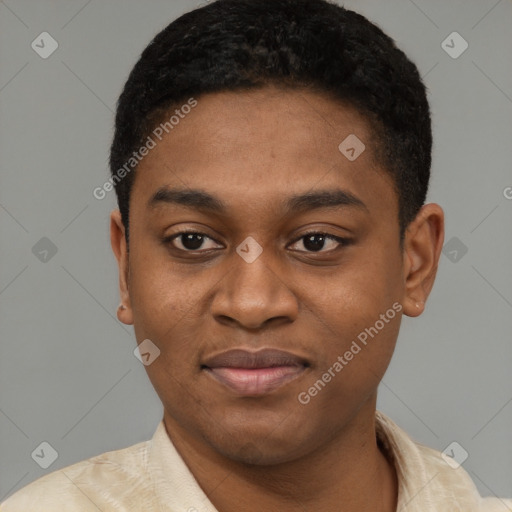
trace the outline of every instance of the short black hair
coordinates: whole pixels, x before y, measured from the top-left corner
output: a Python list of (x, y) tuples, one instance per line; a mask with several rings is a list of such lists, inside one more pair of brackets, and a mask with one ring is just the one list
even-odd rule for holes
[(110, 156), (110, 169), (128, 242), (130, 195), (136, 166), (133, 162), (133, 172), (126, 172), (126, 164), (167, 112), (193, 98), (213, 92), (250, 90), (272, 85), (287, 88), (304, 88), (318, 91), (355, 108), (366, 119), (374, 140), (374, 154), (381, 165), (392, 177), (398, 199), (400, 238), (425, 201), (430, 177), (432, 138), (430, 111), (425, 88), (417, 68), (382, 30), (363, 16), (327, 0), (217, 0), (181, 16), (159, 32), (144, 50), (131, 72), (117, 103), (115, 130)]

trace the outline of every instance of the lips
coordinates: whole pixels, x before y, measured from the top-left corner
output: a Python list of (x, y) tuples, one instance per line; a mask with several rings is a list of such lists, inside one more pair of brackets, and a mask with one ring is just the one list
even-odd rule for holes
[(233, 349), (207, 359), (202, 366), (202, 369), (217, 381), (238, 394), (246, 396), (258, 396), (268, 394), (292, 380), (299, 377), (309, 366), (308, 361), (292, 353), (275, 349), (266, 349), (255, 352), (241, 349)]

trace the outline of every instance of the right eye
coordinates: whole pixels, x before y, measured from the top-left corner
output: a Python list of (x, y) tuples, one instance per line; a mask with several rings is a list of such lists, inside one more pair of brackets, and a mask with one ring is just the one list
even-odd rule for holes
[(174, 250), (175, 249), (186, 252), (192, 252), (196, 251), (203, 252), (217, 248), (215, 247), (207, 247), (206, 250), (199, 251), (199, 250), (207, 240), (217, 243), (217, 242), (205, 234), (195, 231), (183, 231), (167, 237), (162, 241), (166, 244), (170, 244)]

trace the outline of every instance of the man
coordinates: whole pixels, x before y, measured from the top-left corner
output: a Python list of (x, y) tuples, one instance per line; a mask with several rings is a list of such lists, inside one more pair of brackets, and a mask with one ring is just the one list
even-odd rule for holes
[(512, 501), (480, 497), (468, 474), (435, 451), (414, 442), (385, 415), (376, 411), (377, 388), (391, 360), (403, 314), (413, 317), (421, 315), (434, 282), (444, 235), (442, 208), (425, 203), (429, 180), (432, 142), (429, 107), (418, 71), (387, 35), (360, 15), (323, 0), (220, 0), (178, 18), (153, 39), (132, 71), (119, 100), (110, 163), (120, 209), (111, 214), (111, 243), (118, 262), (121, 299), (118, 320), (133, 326), (148, 375), (164, 406), (163, 418), (152, 440), (121, 450), (106, 453), (49, 474), (17, 492), (0, 506), (2, 512), (35, 511), (299, 511), (512, 511)]

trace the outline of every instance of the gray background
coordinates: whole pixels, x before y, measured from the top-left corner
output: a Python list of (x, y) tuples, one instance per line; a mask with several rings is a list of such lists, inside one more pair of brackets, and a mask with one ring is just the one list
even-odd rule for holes
[[(118, 303), (117, 270), (108, 239), (108, 213), (115, 205), (113, 192), (100, 202), (91, 193), (108, 178), (107, 163), (116, 100), (132, 66), (151, 38), (178, 15), (199, 5), (200, 0), (163, 1), (91, 0), (0, 0), (0, 218), (1, 234), (0, 303), (1, 349), (0, 366), (0, 500), (45, 473), (108, 450), (118, 449), (151, 437), (162, 413), (161, 405), (133, 351), (136, 345), (132, 330), (117, 321), (115, 314)], [(511, 232), (512, 201), (504, 196), (512, 185), (512, 76), (511, 1), (371, 0), (344, 2), (379, 24), (418, 65), (429, 89), (435, 136), (432, 185), (429, 200), (440, 203), (446, 211), (446, 243), (454, 237), (441, 259), (437, 281), (423, 317), (404, 320), (395, 356), (380, 388), (379, 406), (415, 439), (442, 451), (455, 440), (470, 454), (463, 465), (484, 495), (512, 496), (512, 342), (512, 241)], [(58, 459), (46, 470), (39, 467), (30, 455), (45, 440), (58, 451)], [(43, 30), (58, 40), (59, 48), (44, 60), (30, 46)], [(440, 45), (452, 31), (458, 31), (470, 46), (455, 60)], [(41, 253), (48, 241), (36, 243), (45, 236), (52, 241), (58, 252)]]

